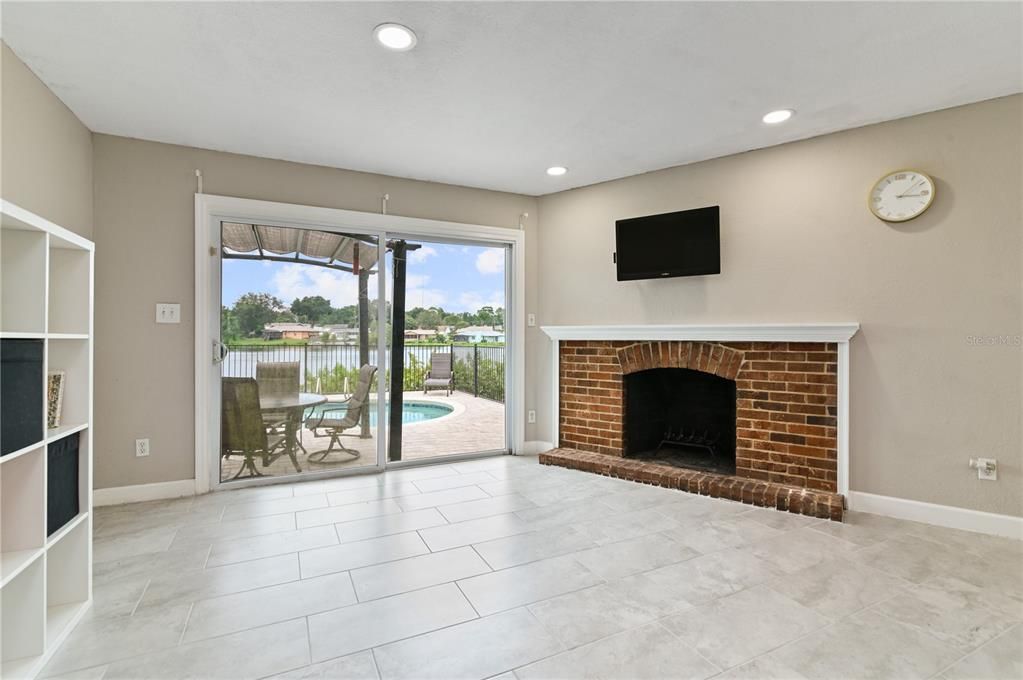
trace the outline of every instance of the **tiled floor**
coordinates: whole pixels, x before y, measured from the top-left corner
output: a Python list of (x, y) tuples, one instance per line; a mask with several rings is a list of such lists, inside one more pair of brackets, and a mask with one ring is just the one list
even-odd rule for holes
[(190, 499), (97, 509), (94, 608), (42, 673), (84, 680), (127, 678), (497, 678), (501, 680), (557, 678), (1023, 678), (1023, 543), (854, 513), (842, 525), (537, 464), (533, 458), (502, 457), (334, 480), (232, 491)]
[[(411, 391), (404, 394), (406, 402), (428, 402), (444, 404), (453, 408), (449, 415), (426, 421), (407, 424), (403, 430), (402, 458), (407, 460), (439, 457), (454, 454), (505, 449), (505, 407), (502, 403), (456, 391), (448, 395), (435, 391), (426, 396), (420, 391)], [(299, 451), (297, 457), (303, 473), (375, 465), (377, 445), (377, 430), (373, 428), (369, 437), (364, 439), (354, 434), (343, 434), (342, 441), (347, 448), (358, 451), (362, 454), (357, 458), (336, 451), (322, 460), (309, 460), (308, 455), (327, 450), (330, 439), (314, 437), (306, 428), (299, 433), (306, 452)], [(259, 466), (259, 471), (266, 476), (292, 476), (299, 474), (288, 456), (281, 456), (265, 467)], [(231, 480), (242, 466), (243, 459), (240, 455), (222, 460), (221, 474), (222, 480)]]

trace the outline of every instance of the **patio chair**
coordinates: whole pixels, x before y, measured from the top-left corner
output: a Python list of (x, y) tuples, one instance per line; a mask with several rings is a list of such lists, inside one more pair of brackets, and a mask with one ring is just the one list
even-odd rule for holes
[[(299, 362), (257, 362), (256, 367), (256, 380), (259, 385), (260, 394), (264, 397), (271, 396), (279, 396), (284, 397), (297, 396), (300, 390), (301, 370)], [(294, 417), (287, 411), (272, 411), (263, 413), (263, 421), (272, 434), (285, 436), (289, 417)], [(305, 454), (306, 451), (300, 440), (296, 438), (295, 443)], [(283, 437), (278, 446), (285, 444)]]
[(233, 455), (242, 455), (244, 459), (242, 466), (232, 479), (238, 479), (244, 472), (249, 471), (248, 476), (263, 476), (256, 467), (255, 461), (258, 457), (265, 466), (271, 459), (273, 450), (277, 448), (284, 437), (268, 432), (263, 420), (260, 408), (258, 382), (251, 378), (222, 378), (221, 456), (227, 460)]
[(341, 435), (347, 430), (357, 426), (361, 421), (364, 411), (368, 406), (369, 390), (378, 367), (367, 364), (360, 368), (358, 383), (353, 394), (342, 402), (322, 407), (319, 413), (310, 416), (306, 421), (306, 426), (312, 433), (314, 437), (322, 438), (329, 437), (330, 441), (327, 450), (308, 454), (308, 460), (315, 462), (323, 462), (337, 444), (339, 452), (350, 454), (354, 459), (360, 457), (361, 452), (345, 447), (340, 440)]
[(424, 394), (427, 394), (429, 389), (442, 389), (446, 390), (447, 397), (451, 395), (453, 379), (452, 354), (436, 352), (431, 354), (430, 361), (430, 368), (424, 380), (423, 387)]

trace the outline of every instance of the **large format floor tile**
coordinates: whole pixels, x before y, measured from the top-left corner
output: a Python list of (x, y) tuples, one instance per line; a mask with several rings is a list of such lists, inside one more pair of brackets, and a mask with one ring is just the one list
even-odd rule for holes
[(332, 525), (327, 525), (265, 535), (219, 541), (213, 543), (206, 566), (208, 568), (317, 548), (339, 544), (337, 532)]
[(762, 585), (679, 613), (665, 620), (665, 625), (681, 639), (691, 645), (702, 655), (720, 668), (728, 668), (738, 665), (785, 643), (827, 625), (828, 619)]
[(216, 678), (220, 680), (255, 678), (309, 664), (309, 645), (305, 622), (301, 620), (294, 620), (213, 639), (183, 645), (160, 652), (141, 656), (111, 664), (103, 680), (123, 680), (189, 678)]
[(592, 587), (559, 596), (529, 605), (528, 609), (567, 648), (575, 647), (652, 621), (657, 616), (647, 608), (631, 601), (627, 596), (605, 584)]
[(272, 676), (267, 680), (378, 680), (375, 661), (371, 651), (366, 651), (307, 666), (281, 674)]
[(480, 614), (485, 615), (531, 603), (601, 583), (602, 579), (570, 556), (552, 558), (462, 580), (458, 584)]
[(313, 661), (329, 659), (415, 636), (476, 618), (476, 612), (454, 584), (446, 584), (346, 607), (309, 617), (308, 621)]
[(325, 574), (353, 569), (409, 557), (430, 552), (416, 532), (411, 532), (386, 536), (333, 546), (305, 551), (298, 554), (303, 579)]
[(856, 512), (843, 524), (538, 464), (531, 458), (496, 457), (339, 478), (231, 490), (203, 496), (95, 509), (94, 604), (40, 676), (65, 680), (172, 678), (479, 678), (498, 680), (569, 678), (777, 680), (928, 678), (939, 680), (1023, 677), (1023, 543)]
[(445, 551), (427, 554), (351, 571), (351, 575), (359, 601), (365, 601), (469, 577), (491, 571), (489, 567), (471, 547), (463, 547)]
[(144, 653), (170, 648), (177, 644), (184, 628), (191, 606), (186, 605), (168, 606), (132, 616), (118, 616), (92, 619), (81, 622), (71, 633), (43, 670), (43, 675), (54, 675), (111, 662)]
[(473, 544), (478, 553), (496, 570), (562, 555), (596, 546), (592, 538), (571, 527), (555, 527)]
[(431, 550), (438, 551), (527, 532), (531, 529), (530, 525), (513, 514), (503, 514), (429, 528), (421, 530), (420, 534)]
[(337, 573), (200, 601), (195, 603), (185, 631), (184, 641), (189, 642), (301, 617), (346, 606), (357, 602), (348, 572)]
[(618, 680), (696, 680), (709, 677), (719, 672), (717, 668), (659, 624), (653, 623), (572, 650), (516, 670), (515, 674), (519, 680)]
[(447, 680), (481, 680), (546, 657), (560, 650), (561, 646), (527, 610), (519, 609), (472, 621), (378, 648), (375, 653), (381, 678), (385, 680), (404, 678)]
[(299, 578), (299, 563), (297, 554), (289, 554), (240, 563), (227, 565), (190, 573), (180, 576), (171, 573), (155, 576), (139, 602), (139, 610), (160, 607), (181, 602), (187, 602), (289, 582)]
[(943, 672), (940, 677), (943, 680), (975, 680), (979, 678), (1023, 678), (1023, 624), (1019, 624), (964, 658)]
[(575, 554), (576, 559), (596, 574), (609, 579), (618, 578), (687, 560), (698, 555), (696, 551), (659, 534), (639, 537), (585, 550)]
[(436, 508), (425, 508), (425, 509), (372, 517), (360, 520), (348, 521), (334, 525), (342, 541), (348, 543), (383, 536), (413, 531), (446, 524), (448, 522)]
[(909, 680), (930, 677), (961, 656), (954, 648), (922, 632), (867, 610), (811, 634), (774, 652), (772, 656), (807, 678), (895, 678)]

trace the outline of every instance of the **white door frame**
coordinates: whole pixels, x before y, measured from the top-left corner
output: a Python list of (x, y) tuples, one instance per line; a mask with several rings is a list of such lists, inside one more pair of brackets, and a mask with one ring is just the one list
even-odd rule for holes
[[(211, 388), (212, 332), (220, 313), (211, 306), (211, 286), (214, 279), (212, 263), (220, 258), (211, 256), (210, 247), (219, 248), (219, 235), (213, 231), (221, 220), (274, 223), (300, 227), (304, 226), (330, 231), (385, 232), (424, 237), (444, 237), (510, 246), (506, 310), (506, 333), (509, 366), (506, 393), (506, 417), (509, 423), (511, 453), (522, 453), (525, 432), (524, 413), (525, 235), (523, 230), (460, 223), (197, 193), (195, 201), (195, 492), (204, 493), (218, 486), (219, 475), (213, 475), (214, 450), (220, 435), (211, 426)], [(387, 438), (378, 436), (378, 465), (354, 471), (378, 471), (385, 456), (380, 453)], [(386, 328), (386, 305), (378, 305), (379, 327)], [(379, 356), (386, 356), (386, 338), (381, 335), (380, 340)], [(344, 471), (328, 471), (316, 476), (333, 476)], [(378, 399), (379, 408), (383, 409), (384, 399)], [(378, 292), (382, 295), (385, 287), (380, 286)]]

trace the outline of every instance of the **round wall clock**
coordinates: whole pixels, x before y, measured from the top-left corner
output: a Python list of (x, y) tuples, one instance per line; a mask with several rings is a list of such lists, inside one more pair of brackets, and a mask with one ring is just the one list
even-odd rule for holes
[(910, 220), (920, 215), (928, 209), (933, 201), (935, 193), (934, 179), (924, 173), (913, 170), (897, 170), (886, 175), (876, 182), (868, 197), (868, 206), (875, 216), (887, 222), (902, 222)]

